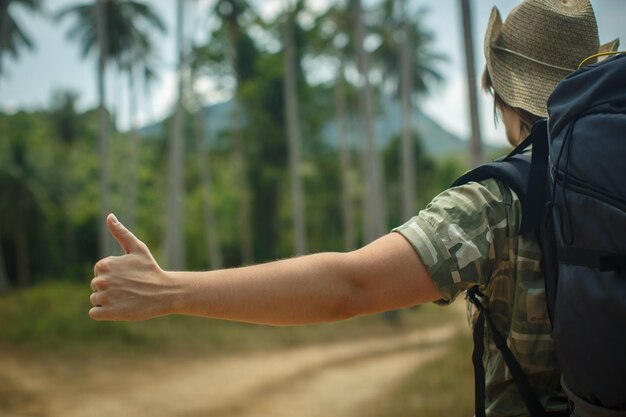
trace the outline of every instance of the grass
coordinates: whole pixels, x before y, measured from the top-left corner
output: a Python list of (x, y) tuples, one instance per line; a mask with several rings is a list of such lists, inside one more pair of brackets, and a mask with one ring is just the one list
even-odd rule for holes
[(389, 416), (402, 417), (414, 416), (427, 417), (438, 417), (442, 416), (457, 417), (466, 417), (474, 414), (474, 390), (473, 369), (471, 359), (473, 344), (470, 333), (464, 332), (457, 335), (451, 343), (449, 351), (443, 356), (416, 369), (410, 376), (393, 388), (385, 398), (373, 404), (363, 413), (363, 417), (385, 417)]
[(261, 351), (284, 347), (393, 334), (448, 322), (457, 316), (446, 309), (428, 305), (399, 312), (397, 321), (390, 321), (379, 315), (356, 318), (337, 323), (298, 327), (277, 327), (253, 325), (192, 317), (172, 316), (137, 323), (115, 322), (95, 322), (88, 317), (90, 291), (89, 286), (63, 283), (51, 283), (17, 291), (0, 296), (0, 344), (21, 347), (33, 350), (50, 350), (80, 352), (85, 349), (95, 353), (113, 349), (119, 349), (140, 354), (148, 352), (159, 353), (191, 353), (206, 352), (215, 353)]
[[(337, 323), (298, 327), (270, 327), (190, 317), (173, 316), (137, 323), (94, 322), (88, 318), (90, 288), (57, 282), (0, 295), (0, 348), (40, 362), (69, 368), (78, 363), (107, 363), (108, 352), (122, 353), (129, 364), (140, 356), (159, 358), (204, 354), (224, 354), (271, 350), (281, 348), (396, 334), (440, 325), (464, 319), (459, 309), (427, 305), (398, 312), (397, 321), (390, 321), (379, 315), (360, 317)], [(473, 383), (471, 363), (471, 338), (468, 332), (462, 332), (455, 336), (444, 355), (415, 369), (411, 375), (390, 389), (386, 397), (371, 404), (360, 414), (364, 417), (404, 417), (473, 416)], [(14, 396), (18, 393), (0, 391), (0, 399), (29, 402), (33, 399)]]

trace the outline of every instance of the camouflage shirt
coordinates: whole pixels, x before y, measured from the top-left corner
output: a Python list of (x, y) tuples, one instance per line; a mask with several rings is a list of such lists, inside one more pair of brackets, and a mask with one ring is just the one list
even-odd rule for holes
[[(467, 289), (478, 284), (485, 297), (483, 303), (489, 311), (501, 333), (507, 338), (508, 345), (520, 364), (544, 406), (549, 412), (567, 409), (566, 401), (559, 384), (560, 373), (556, 365), (545, 298), (540, 249), (534, 236), (521, 236), (518, 232), (521, 219), (521, 206), (518, 197), (508, 187), (493, 179), (477, 183), (473, 182), (444, 191), (413, 219), (393, 230), (402, 234), (414, 247), (443, 295), (438, 304), (446, 305), (452, 302)], [(485, 351), (483, 359), (486, 377), (486, 398), (487, 416), (526, 416), (528, 413), (499, 351), (491, 339), (489, 328), (485, 324)], [(475, 324), (478, 313), (468, 301), (468, 316), (471, 324)]]

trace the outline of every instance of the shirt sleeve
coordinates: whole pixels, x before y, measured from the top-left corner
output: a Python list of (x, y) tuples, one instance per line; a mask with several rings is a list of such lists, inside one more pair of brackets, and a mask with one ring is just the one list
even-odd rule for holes
[(424, 210), (404, 224), (392, 230), (403, 235), (412, 245), (428, 270), (431, 277), (443, 295), (437, 304), (449, 304), (462, 292), (475, 285), (486, 286), (496, 267), (509, 258), (511, 239), (517, 232), (521, 214), (519, 200), (511, 190), (494, 179), (489, 179), (479, 183), (473, 182), (446, 190), (437, 196)]

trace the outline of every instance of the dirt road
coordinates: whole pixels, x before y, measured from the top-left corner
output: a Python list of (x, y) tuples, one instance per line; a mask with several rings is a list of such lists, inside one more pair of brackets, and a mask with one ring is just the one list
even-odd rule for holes
[(223, 417), (277, 417), (358, 416), (360, 410), (385, 393), (417, 367), (445, 353), (448, 340), (459, 330), (459, 326), (450, 325), (435, 329), (415, 331), (391, 337), (336, 343), (265, 353), (210, 358), (143, 358), (131, 362), (107, 358), (92, 360), (70, 368), (64, 363), (29, 361), (27, 357), (0, 350), (0, 415), (8, 417), (142, 417), (193, 417), (200, 416)]

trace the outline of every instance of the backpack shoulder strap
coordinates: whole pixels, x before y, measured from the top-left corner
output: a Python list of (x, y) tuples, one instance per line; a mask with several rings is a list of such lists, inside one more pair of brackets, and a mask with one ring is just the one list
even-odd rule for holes
[[(533, 127), (529, 136), (506, 156), (489, 163), (483, 164), (461, 176), (453, 183), (452, 187), (461, 185), (471, 182), (477, 182), (492, 178), (502, 181), (516, 193), (522, 205), (522, 220), (519, 233), (524, 234), (538, 230), (539, 223), (543, 212), (546, 195), (546, 186), (548, 155), (548, 129), (546, 120), (539, 120)], [(532, 157), (525, 152), (531, 145), (533, 146)]]
[(491, 331), (492, 339), (499, 350), (510, 372), (531, 417), (546, 417), (546, 412), (533, 389), (527, 379), (520, 365), (507, 345), (506, 339), (497, 328), (488, 311), (482, 304), (479, 299), (481, 295), (477, 285), (468, 290), (468, 298), (470, 302), (476, 306), (479, 311), (479, 316), (473, 331), (474, 347), (472, 359), (475, 370), (474, 374), (475, 382), (475, 413), (476, 417), (485, 417), (485, 372), (482, 360), (484, 352), (484, 331), (486, 322)]
[[(548, 132), (546, 120), (541, 120), (534, 125), (530, 135), (508, 155), (491, 163), (484, 164), (470, 171), (455, 181), (451, 186), (458, 186), (474, 181), (476, 182), (492, 178), (502, 181), (516, 193), (522, 205), (522, 220), (519, 233), (538, 232), (546, 198), (547, 167), (548, 159)], [(468, 299), (479, 309), (479, 315), (473, 331), (474, 345), (473, 359), (475, 386), (475, 417), (485, 417), (485, 372), (482, 360), (484, 349), (484, 338), (485, 324), (490, 328), (492, 339), (500, 351), (531, 417), (543, 417), (548, 415), (528, 381), (520, 365), (506, 344), (506, 339), (496, 327), (488, 311), (478, 299), (481, 295), (477, 285), (468, 290)], [(532, 157), (523, 152), (533, 145)]]

